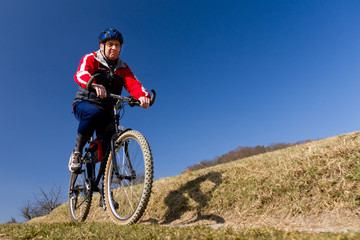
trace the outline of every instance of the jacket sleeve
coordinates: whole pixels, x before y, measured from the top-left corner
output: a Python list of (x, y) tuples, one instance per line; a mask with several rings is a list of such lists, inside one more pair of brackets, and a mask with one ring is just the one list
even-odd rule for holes
[(132, 72), (128, 65), (124, 63), (126, 67), (124, 70), (125, 71), (124, 76), (124, 86), (127, 91), (136, 99), (138, 99), (141, 97), (145, 97), (150, 98), (150, 95), (148, 91), (144, 88), (140, 82), (135, 76)]
[(74, 78), (75, 82), (79, 84), (81, 87), (85, 89), (87, 83), (95, 71), (95, 61), (94, 57), (95, 57), (94, 53), (90, 53), (90, 54), (85, 55), (81, 60), (78, 68), (76, 74), (75, 72)]

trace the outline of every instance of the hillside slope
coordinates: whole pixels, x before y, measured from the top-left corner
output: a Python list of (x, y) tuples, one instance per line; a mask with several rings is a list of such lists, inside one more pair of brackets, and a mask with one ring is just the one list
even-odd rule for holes
[[(360, 131), (333, 137), (243, 159), (233, 162), (194, 172), (188, 172), (177, 176), (161, 179), (154, 182), (153, 192), (147, 210), (140, 222), (146, 223), (175, 224), (217, 224), (234, 225), (244, 227), (255, 227), (264, 226), (269, 227), (298, 229), (315, 228), (358, 229), (360, 225), (359, 211), (360, 191)], [(60, 222), (69, 221), (67, 205), (66, 202), (47, 216), (34, 219), (29, 222)], [(98, 195), (95, 195), (87, 221), (110, 221), (106, 213), (98, 205)]]

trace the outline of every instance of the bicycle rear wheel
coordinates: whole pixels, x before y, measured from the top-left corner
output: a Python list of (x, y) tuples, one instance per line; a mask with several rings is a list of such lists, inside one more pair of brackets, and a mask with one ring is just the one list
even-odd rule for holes
[(117, 170), (115, 172), (112, 154), (109, 155), (105, 173), (105, 184), (104, 182), (105, 202), (109, 215), (113, 222), (124, 225), (136, 223), (141, 217), (145, 210), (149, 200), (151, 192), (153, 177), (153, 161), (151, 151), (147, 141), (142, 134), (134, 130), (124, 131), (116, 141), (115, 155)]
[(68, 197), (69, 211), (71, 218), (74, 221), (81, 222), (85, 221), (90, 209), (92, 197), (92, 190), (90, 181), (88, 181), (86, 175), (86, 171), (82, 169), (82, 172), (78, 174), (73, 172), (71, 175), (69, 187), (69, 195)]

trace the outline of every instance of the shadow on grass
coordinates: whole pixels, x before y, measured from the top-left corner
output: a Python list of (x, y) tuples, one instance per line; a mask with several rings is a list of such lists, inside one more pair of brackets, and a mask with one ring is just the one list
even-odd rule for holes
[[(188, 182), (182, 186), (178, 189), (170, 192), (164, 200), (164, 201), (168, 208), (164, 216), (165, 220), (160, 224), (168, 224), (180, 218), (183, 214), (189, 211), (196, 211), (196, 219), (186, 223), (193, 223), (202, 220), (211, 220), (217, 223), (223, 223), (226, 221), (221, 217), (214, 214), (202, 215), (203, 210), (207, 205), (212, 196), (212, 195), (215, 190), (222, 182), (222, 178), (221, 173), (217, 172), (211, 172)], [(208, 181), (213, 182), (213, 187), (209, 190), (203, 191), (201, 188), (202, 183)], [(196, 202), (196, 207), (190, 206), (189, 201), (191, 199)], [(184, 195), (187, 193), (188, 197)]]

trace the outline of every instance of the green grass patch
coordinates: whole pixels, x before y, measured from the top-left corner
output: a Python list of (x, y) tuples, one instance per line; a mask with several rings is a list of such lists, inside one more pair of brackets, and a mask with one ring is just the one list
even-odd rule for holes
[(231, 228), (223, 228), (215, 229), (204, 226), (180, 227), (174, 227), (155, 225), (146, 225), (118, 226), (113, 224), (105, 223), (54, 223), (50, 224), (43, 223), (39, 224), (0, 224), (0, 238), (3, 239), (90, 239), (260, 239), (327, 239), (360, 239), (360, 233), (356, 232), (350, 233), (318, 233), (296, 232), (289, 232), (280, 230), (261, 228), (242, 230)]

